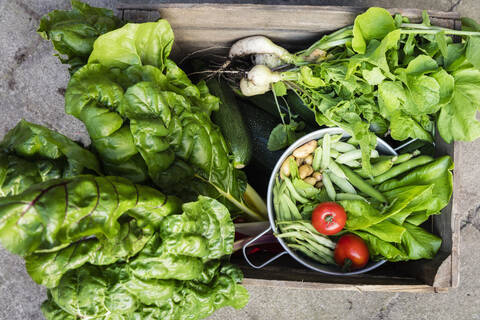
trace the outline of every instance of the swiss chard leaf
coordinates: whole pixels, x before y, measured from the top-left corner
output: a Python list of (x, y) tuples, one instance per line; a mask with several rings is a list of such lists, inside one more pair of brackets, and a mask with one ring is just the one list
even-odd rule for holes
[[(88, 58), (93, 48), (94, 42), (100, 35), (120, 27), (124, 24), (120, 19), (116, 18), (111, 10), (92, 7), (87, 4), (76, 0), (72, 0), (72, 11), (66, 11), (54, 10), (42, 18), (37, 32), (46, 40), (51, 40), (55, 49), (58, 53), (62, 62), (70, 65), (70, 72), (72, 73), (82, 66), (87, 63)], [(64, 59), (60, 56), (66, 56)]]
[(174, 197), (168, 198), (157, 190), (142, 186), (135, 185), (125, 179), (114, 177), (95, 177), (86, 175), (70, 178), (51, 180), (34, 185), (22, 193), (17, 195), (0, 199), (0, 241), (5, 248), (13, 253), (25, 256), (40, 250), (44, 252), (60, 250), (85, 237), (95, 236), (113, 239), (121, 230), (118, 220), (125, 213), (137, 219), (141, 225), (157, 225), (163, 217), (179, 209), (179, 201)]
[(0, 196), (14, 195), (22, 192), (35, 183), (65, 177), (69, 177), (89, 172), (101, 174), (99, 163), (94, 155), (66, 137), (45, 127), (22, 120), (6, 134), (0, 145)]

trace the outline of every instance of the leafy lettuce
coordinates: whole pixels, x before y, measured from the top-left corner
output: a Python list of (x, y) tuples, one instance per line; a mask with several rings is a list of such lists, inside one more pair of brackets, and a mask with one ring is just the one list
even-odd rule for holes
[(448, 203), (452, 194), (452, 174), (453, 164), (450, 157), (446, 156), (439, 158), (432, 162), (411, 171), (401, 178), (389, 180), (380, 185), (379, 189), (388, 198), (390, 205), (384, 208), (377, 208), (370, 204), (359, 200), (346, 200), (341, 202), (347, 213), (348, 217), (345, 228), (363, 238), (367, 243), (371, 256), (375, 259), (386, 259), (390, 261), (401, 261), (433, 258), (441, 246), (441, 239), (418, 226), (426, 221), (430, 215), (438, 214)]

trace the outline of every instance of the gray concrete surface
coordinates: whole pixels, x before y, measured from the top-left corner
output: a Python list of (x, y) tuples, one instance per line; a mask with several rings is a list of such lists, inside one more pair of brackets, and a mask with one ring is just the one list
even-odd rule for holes
[[(250, 287), (251, 300), (244, 310), (223, 309), (214, 314), (210, 319), (280, 319), (480, 319), (480, 277), (478, 265), (480, 254), (478, 247), (480, 240), (480, 187), (478, 183), (480, 176), (480, 141), (470, 143), (462, 143), (458, 145), (460, 152), (456, 162), (458, 182), (461, 188), (457, 195), (459, 202), (459, 210), (462, 215), (461, 243), (461, 278), (460, 287), (445, 294), (369, 293), (338, 291), (319, 291)], [(65, 114), (63, 107), (63, 95), (68, 79), (67, 68), (59, 63), (50, 44), (42, 40), (35, 32), (40, 17), (53, 9), (62, 9), (70, 7), (67, 0), (0, 0), (0, 138), (22, 118), (42, 124), (59, 131), (76, 140), (88, 143), (88, 137), (82, 124), (72, 117)], [(39, 307), (45, 297), (45, 291), (31, 280), (25, 271), (23, 261), (0, 248), (0, 320), (32, 320), (43, 319)], [(389, 7), (412, 7), (441, 10), (456, 10), (464, 15), (480, 20), (480, 3), (476, 0), (406, 0), (314, 1), (288, 1), (292, 3), (357, 5), (362, 6), (379, 5)], [(90, 4), (113, 8), (117, 2), (113, 0), (88, 0)], [(271, 1), (285, 4), (287, 1)]]

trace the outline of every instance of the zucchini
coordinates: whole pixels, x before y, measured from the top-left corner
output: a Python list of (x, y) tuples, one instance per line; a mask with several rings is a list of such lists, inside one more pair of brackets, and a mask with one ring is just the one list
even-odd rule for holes
[[(283, 150), (273, 152), (268, 150), (267, 146), (269, 137), (272, 130), (279, 122), (269, 114), (244, 100), (238, 101), (239, 105), (245, 118), (246, 124), (248, 129), (251, 133), (253, 146), (253, 156), (254, 160), (268, 170), (268, 176), (269, 176), (279, 158), (281, 157)], [(258, 177), (254, 178), (258, 180)]]
[[(309, 132), (316, 130), (319, 127), (315, 120), (315, 114), (308, 107), (304, 105), (300, 98), (292, 91), (288, 91), (288, 94), (283, 98), (285, 98), (292, 113), (299, 116), (301, 120), (305, 122), (306, 126), (306, 131)], [(279, 121), (281, 120), (277, 106), (271, 92), (269, 92), (262, 95), (253, 96), (249, 97), (242, 97), (268, 113)], [(288, 114), (288, 109), (283, 99), (279, 97), (278, 101), (281, 113)]]
[(226, 83), (220, 80), (214, 79), (207, 80), (207, 85), (213, 95), (217, 96), (220, 100), (219, 110), (213, 113), (213, 122), (218, 125), (233, 155), (233, 163), (236, 169), (240, 169), (246, 166), (252, 157), (252, 144), (250, 134), (242, 117), (242, 114), (238, 106), (234, 93)]

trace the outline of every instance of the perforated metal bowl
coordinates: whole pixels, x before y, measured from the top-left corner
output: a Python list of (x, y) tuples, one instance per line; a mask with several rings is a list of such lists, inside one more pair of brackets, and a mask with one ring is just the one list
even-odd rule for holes
[[(275, 212), (273, 204), (273, 188), (275, 184), (275, 180), (279, 173), (281, 166), (287, 157), (292, 154), (295, 149), (312, 140), (317, 140), (321, 138), (326, 134), (334, 135), (341, 134), (346, 138), (351, 136), (340, 128), (324, 128), (316, 131), (302, 137), (294, 143), (282, 154), (274, 168), (269, 181), (267, 196), (267, 204), (270, 227), (248, 242), (243, 247), (243, 254), (248, 264), (254, 268), (259, 269), (269, 264), (281, 256), (287, 254), (306, 267), (319, 272), (330, 275), (353, 275), (368, 272), (380, 266), (386, 262), (385, 260), (377, 261), (370, 261), (364, 268), (349, 272), (342, 272), (339, 266), (325, 265), (311, 259), (304, 255), (289, 248), (282, 238), (276, 238), (285, 251), (278, 254), (261, 265), (256, 265), (250, 261), (246, 252), (246, 248), (252, 245), (263, 235), (271, 231), (278, 232), (275, 222)], [(377, 138), (377, 149), (380, 154), (387, 155), (397, 155), (396, 151), (382, 139)]]

